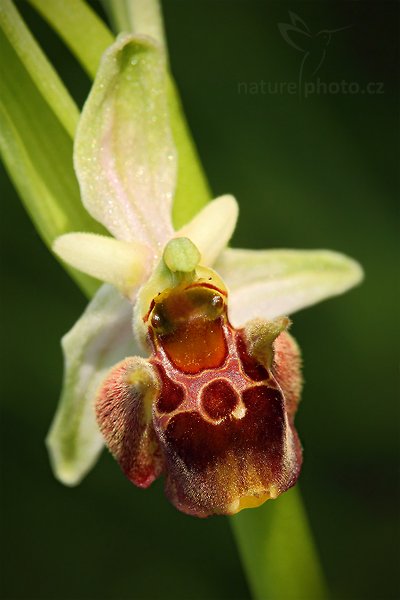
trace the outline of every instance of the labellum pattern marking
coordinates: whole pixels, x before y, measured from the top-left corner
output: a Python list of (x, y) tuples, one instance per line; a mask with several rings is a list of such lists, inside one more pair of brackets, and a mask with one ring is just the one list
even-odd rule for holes
[[(301, 451), (296, 432), (292, 429), (293, 415), (287, 414), (283, 393), (273, 374), (248, 354), (243, 330), (235, 330), (228, 321), (225, 302), (219, 290), (199, 284), (198, 288), (205, 297), (205, 302), (219, 306), (221, 313), (215, 320), (208, 320), (204, 315), (188, 316), (182, 328), (179, 323), (172, 333), (165, 335), (149, 332), (153, 348), (153, 356), (150, 360), (161, 375), (161, 400), (154, 407), (154, 424), (162, 446), (166, 448), (167, 471), (167, 485), (174, 503), (180, 503), (178, 496), (182, 495), (181, 509), (199, 515), (197, 504), (199, 493), (203, 496), (202, 502), (212, 495), (207, 487), (210, 480), (225, 479), (223, 471), (231, 472), (235, 462), (236, 477), (224, 483), (225, 493), (217, 486), (223, 504), (235, 508), (238, 501), (229, 501), (229, 491), (238, 475), (245, 489), (248, 471), (254, 471), (253, 479), (271, 480), (268, 490), (264, 488), (258, 498), (262, 500), (273, 497), (296, 482), (301, 460)], [(192, 511), (188, 506), (187, 485), (179, 486), (180, 482), (191, 479), (189, 473), (197, 480), (198, 488), (189, 485), (190, 491), (195, 493)], [(197, 365), (193, 355), (200, 342), (207, 347), (206, 356), (201, 356)], [(174, 389), (179, 389), (179, 401), (166, 403), (163, 398), (169, 396)], [(168, 481), (168, 474), (176, 470), (181, 471), (173, 480)], [(189, 372), (181, 356), (186, 353), (190, 367)], [(175, 347), (170, 341), (171, 336), (179, 340)], [(185, 309), (183, 305), (178, 315), (184, 317)], [(216, 303), (215, 298), (220, 298), (223, 303)], [(172, 301), (172, 313), (177, 308)]]

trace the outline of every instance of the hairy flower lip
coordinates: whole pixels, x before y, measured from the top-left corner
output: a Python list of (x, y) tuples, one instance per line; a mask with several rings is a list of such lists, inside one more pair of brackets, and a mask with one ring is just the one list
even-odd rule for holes
[[(113, 369), (100, 390), (97, 399), (98, 422), (107, 444), (132, 483), (143, 485), (142, 475), (137, 475), (139, 464), (154, 465), (146, 484), (162, 473), (165, 477), (166, 494), (179, 510), (200, 517), (216, 514), (232, 514), (276, 497), (295, 483), (301, 467), (301, 448), (292, 423), (301, 386), (289, 380), (301, 380), (299, 369), (300, 363), (297, 347), (288, 337), (286, 352), (275, 356), (291, 361), (292, 371), (281, 369), (287, 380), (276, 379), (275, 365), (260, 362), (253, 353), (243, 363), (243, 353), (263, 345), (271, 350), (256, 355), (274, 357), (275, 339), (279, 340), (287, 320), (281, 319), (274, 323), (255, 322), (237, 332), (230, 324), (227, 315), (227, 303), (223, 305), (222, 316), (212, 317), (208, 309), (216, 289), (205, 281), (199, 280), (172, 288), (161, 302), (182, 298), (188, 311), (183, 326), (186, 333), (177, 346), (165, 347), (165, 339), (149, 324), (149, 338), (152, 349), (150, 360), (144, 361), (158, 381), (156, 390), (150, 393), (152, 400), (151, 430), (158, 445), (156, 450), (149, 453), (148, 446), (143, 444), (143, 434), (150, 426), (149, 417), (144, 421), (139, 389), (118, 374), (135, 361), (132, 357)], [(200, 318), (209, 330), (220, 327), (224, 337), (223, 360), (213, 359), (205, 367), (203, 360), (202, 340), (193, 338)], [(186, 304), (185, 293), (202, 288), (204, 304)], [(220, 355), (220, 338), (210, 337), (207, 343), (207, 357)], [(297, 389), (297, 395), (287, 406), (283, 388)], [(192, 353), (198, 357), (188, 371), (185, 365)], [(127, 441), (122, 447), (115, 442), (121, 438), (121, 426)], [(244, 339), (246, 346), (239, 351), (238, 341)], [(257, 365), (264, 368), (262, 376), (255, 369)], [(152, 463), (155, 454), (162, 458)], [(190, 310), (195, 315), (192, 326)], [(173, 330), (172, 338), (179, 334)]]

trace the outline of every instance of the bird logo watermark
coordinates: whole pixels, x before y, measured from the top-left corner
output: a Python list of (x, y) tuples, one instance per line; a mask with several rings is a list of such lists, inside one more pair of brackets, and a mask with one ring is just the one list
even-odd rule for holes
[(326, 58), (328, 46), (331, 44), (332, 38), (336, 33), (349, 29), (352, 25), (348, 25), (338, 28), (329, 30), (325, 29), (315, 32), (312, 31), (301, 17), (292, 11), (289, 11), (290, 23), (278, 23), (279, 30), (284, 40), (295, 49), (302, 53), (302, 58), (299, 71), (298, 90), (301, 96), (304, 82), (313, 78), (321, 68)]
[(301, 58), (297, 80), (287, 80), (273, 81), (265, 79), (249, 82), (243, 81), (237, 82), (237, 92), (242, 95), (281, 95), (285, 94), (297, 96), (300, 101), (314, 95), (360, 95), (384, 94), (384, 82), (370, 81), (363, 84), (358, 81), (349, 81), (344, 79), (332, 81), (323, 81), (318, 75), (326, 59), (333, 40), (339, 39), (340, 33), (351, 28), (348, 24), (337, 28), (316, 30), (308, 26), (304, 19), (289, 9), (289, 22), (278, 22), (277, 26), (283, 40), (301, 54)]

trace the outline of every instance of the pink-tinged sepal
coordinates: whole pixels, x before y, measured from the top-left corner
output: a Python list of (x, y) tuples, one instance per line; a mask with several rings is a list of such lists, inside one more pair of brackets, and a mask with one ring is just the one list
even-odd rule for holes
[(120, 465), (126, 476), (136, 485), (143, 488), (147, 487), (161, 474), (163, 462), (160, 451), (160, 447), (153, 427), (152, 416), (153, 404), (159, 394), (160, 388), (159, 378), (151, 365), (144, 359), (137, 357), (132, 357), (124, 360), (114, 367), (103, 384), (99, 391), (96, 404), (96, 413), (99, 426), (109, 449)]

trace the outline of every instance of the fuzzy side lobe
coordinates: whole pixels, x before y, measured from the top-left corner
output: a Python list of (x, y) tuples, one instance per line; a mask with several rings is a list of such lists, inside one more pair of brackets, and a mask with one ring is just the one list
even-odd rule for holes
[(99, 392), (96, 405), (96, 411), (98, 423), (109, 449), (120, 465), (126, 476), (137, 486), (147, 488), (162, 471), (162, 458), (159, 445), (152, 422), (152, 405), (159, 392), (159, 381), (156, 374), (146, 360), (135, 357), (126, 359), (114, 367), (103, 384)]

